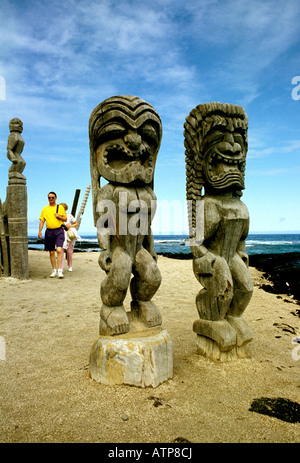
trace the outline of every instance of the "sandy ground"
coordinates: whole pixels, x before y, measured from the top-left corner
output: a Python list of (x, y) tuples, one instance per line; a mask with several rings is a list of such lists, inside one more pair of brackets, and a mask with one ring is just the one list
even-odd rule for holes
[(175, 260), (160, 256), (158, 262), (163, 278), (162, 284), (154, 299), (163, 316), (163, 326), (171, 335), (174, 346), (174, 377), (156, 388), (138, 388), (131, 386), (106, 386), (89, 379), (88, 367), (90, 347), (98, 335), (100, 301), (99, 286), (104, 275), (97, 263), (98, 253), (74, 253), (74, 272), (65, 271), (64, 280), (51, 279), (48, 253), (41, 251), (29, 251), (30, 281), (0, 278), (0, 335), (6, 346), (6, 360), (0, 360), (0, 442), (5, 443), (81, 443), (172, 443), (181, 437), (193, 443), (251, 443), (300, 442), (300, 423), (289, 423), (276, 418), (249, 411), (252, 401), (259, 397), (285, 398), (299, 403), (300, 391), (299, 361), (293, 354), (295, 333), (299, 333), (299, 318), (295, 311), (300, 308), (284, 295), (280, 296), (266, 292), (259, 288), (262, 276), (256, 269), (250, 268), (255, 286), (253, 297), (244, 315), (254, 332), (254, 338), (250, 345), (251, 358), (224, 363), (215, 363), (196, 354), (192, 322), (197, 319), (195, 296), (200, 288), (193, 274), (191, 261)]

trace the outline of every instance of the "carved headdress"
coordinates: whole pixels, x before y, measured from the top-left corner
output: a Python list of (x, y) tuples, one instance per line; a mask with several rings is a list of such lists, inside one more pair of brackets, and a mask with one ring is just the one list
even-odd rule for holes
[[(237, 130), (242, 135), (246, 154), (247, 148), (247, 138), (248, 118), (243, 108), (239, 106), (230, 104), (225, 104), (216, 102), (199, 105), (190, 112), (186, 119), (184, 126), (184, 138), (186, 165), (186, 193), (188, 202), (189, 232), (191, 237), (195, 236), (196, 218), (196, 208), (197, 200), (201, 200), (202, 190), (206, 183), (203, 170), (205, 154), (203, 144), (204, 138), (214, 129), (218, 127), (229, 129), (231, 131)], [(243, 160), (243, 166), (240, 170), (244, 170), (245, 163)]]
[[(126, 95), (108, 98), (98, 105), (92, 112), (89, 121), (90, 159), (94, 217), (96, 209), (97, 197), (100, 190), (100, 177), (102, 176), (110, 182), (128, 184), (138, 180), (150, 185), (152, 184), (155, 164), (160, 145), (162, 134), (162, 127), (160, 117), (151, 105), (145, 101), (135, 96)], [(132, 143), (132, 150), (125, 143), (126, 135), (132, 131), (136, 131), (138, 139), (143, 139), (138, 148)], [(97, 151), (102, 146), (104, 147), (100, 155)]]

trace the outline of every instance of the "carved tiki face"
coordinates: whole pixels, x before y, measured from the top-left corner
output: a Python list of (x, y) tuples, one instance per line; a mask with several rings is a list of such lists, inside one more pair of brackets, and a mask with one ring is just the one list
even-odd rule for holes
[(216, 102), (212, 102), (199, 105), (192, 110), (186, 119), (184, 130), (186, 154), (187, 184), (187, 199), (194, 201), (201, 198), (203, 186), (207, 193), (217, 194), (226, 191), (232, 191), (240, 195), (241, 190), (245, 188), (244, 183), (245, 164), (248, 145), (247, 139), (248, 119), (244, 110), (241, 106)]
[(202, 147), (203, 159), (203, 174), (205, 181), (205, 185), (208, 190), (241, 190), (245, 188), (244, 181), (247, 147), (247, 138), (244, 125), (239, 124), (235, 124), (236, 119), (229, 114), (225, 114), (216, 118), (214, 124), (210, 127), (204, 127)]
[(93, 163), (98, 173), (108, 181), (123, 184), (150, 184), (153, 180), (155, 163), (161, 141), (162, 131), (160, 118), (152, 106), (137, 97), (129, 96), (118, 96), (107, 99), (95, 108), (90, 117), (90, 130), (91, 156), (94, 156)]
[(246, 149), (244, 137), (238, 130), (228, 127), (220, 127), (216, 126), (204, 137), (203, 144), (204, 161), (203, 168), (204, 177), (207, 185), (215, 190), (232, 189), (230, 188), (241, 189), (245, 189), (244, 176), (246, 157)]
[(203, 167), (204, 178), (209, 186), (216, 190), (227, 189), (231, 187), (241, 189), (245, 189), (244, 177), (246, 158), (246, 151), (245, 142), (242, 134), (237, 131), (222, 127), (214, 127), (212, 131), (205, 136), (203, 143), (204, 162)]
[(9, 128), (10, 132), (14, 131), (22, 133), (23, 129), (23, 122), (18, 118), (14, 118), (9, 121)]

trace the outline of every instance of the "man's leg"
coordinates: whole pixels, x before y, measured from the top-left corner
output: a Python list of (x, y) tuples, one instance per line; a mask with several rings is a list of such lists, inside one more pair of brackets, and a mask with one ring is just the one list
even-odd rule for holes
[(61, 247), (57, 247), (56, 249), (57, 255), (57, 261), (58, 269), (62, 269), (62, 249)]
[(58, 277), (60, 278), (64, 278), (63, 271), (62, 265), (63, 261), (62, 257), (63, 249), (62, 247), (57, 247), (56, 249), (57, 255), (58, 273)]
[(62, 247), (62, 260), (61, 269), (64, 270), (65, 255), (64, 249)]
[(52, 272), (50, 276), (52, 278), (57, 276), (56, 265), (55, 250), (49, 252), (50, 258), (51, 263), (53, 271)]
[(53, 271), (54, 270), (56, 270), (56, 265), (55, 250), (49, 252), (50, 258), (51, 263)]
[(53, 235), (53, 231), (48, 229), (46, 229), (45, 236), (45, 251), (49, 251), (49, 255), (52, 268), (52, 272), (50, 276), (51, 278), (57, 276), (56, 269), (56, 268), (55, 247)]

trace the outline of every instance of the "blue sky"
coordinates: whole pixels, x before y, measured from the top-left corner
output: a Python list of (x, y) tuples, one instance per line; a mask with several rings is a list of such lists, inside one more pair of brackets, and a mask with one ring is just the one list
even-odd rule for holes
[[(169, 230), (163, 230), (161, 218), (155, 221), (154, 233), (165, 232), (186, 233), (186, 221), (184, 217), (185, 187), (185, 164), (183, 126), (186, 117), (197, 104), (213, 101), (243, 105), (249, 117), (249, 147), (246, 170), (246, 189), (242, 198), (250, 211), (250, 232), (300, 231), (300, 76), (300, 2), (296, 0), (195, 0), (191, 2), (175, 0), (97, 0), (33, 1), (1, 0), (0, 13), (0, 199), (5, 200), (9, 162), (6, 155), (9, 119), (20, 117), (24, 123), (23, 137), (25, 141), (23, 156), (27, 163), (24, 173), (27, 179), (29, 229), (38, 232), (37, 220), (43, 206), (47, 204), (47, 192), (56, 190), (59, 202), (66, 202), (71, 207), (76, 189), (81, 189), (80, 205), (85, 189), (90, 183), (88, 124), (90, 114), (96, 105), (110, 96), (128, 94), (137, 96), (151, 103), (160, 115), (163, 126), (163, 137), (155, 172), (155, 192), (158, 199), (181, 209)], [(83, 217), (80, 232), (94, 232), (91, 195)]]

